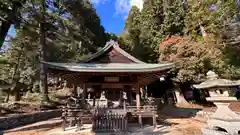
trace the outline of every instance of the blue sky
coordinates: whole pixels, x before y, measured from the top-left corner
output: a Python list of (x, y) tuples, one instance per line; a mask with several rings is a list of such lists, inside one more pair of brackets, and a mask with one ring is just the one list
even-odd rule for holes
[(94, 7), (95, 7), (97, 12), (101, 19), (101, 23), (104, 27), (107, 32), (111, 32), (116, 34), (120, 34), (124, 27), (124, 22), (125, 20), (123, 15), (121, 14), (117, 14), (115, 11), (114, 1), (111, 1), (104, 4), (95, 4)]
[[(101, 23), (104, 27), (107, 32), (111, 32), (117, 34), (117, 35), (120, 34), (124, 27), (124, 23), (130, 9), (133, 5), (134, 5), (140, 8), (140, 9), (142, 8), (143, 0), (90, 0), (92, 3), (97, 12), (101, 19)], [(15, 32), (13, 27), (12, 26), (8, 33), (8, 35), (13, 36), (15, 35)]]
[(124, 23), (130, 9), (133, 5), (134, 5), (140, 8), (141, 9), (143, 4), (143, 0), (91, 0), (91, 1), (96, 9), (97, 12), (101, 19), (101, 22), (102, 24), (105, 28), (107, 32), (111, 32), (116, 34), (120, 34), (124, 27)]

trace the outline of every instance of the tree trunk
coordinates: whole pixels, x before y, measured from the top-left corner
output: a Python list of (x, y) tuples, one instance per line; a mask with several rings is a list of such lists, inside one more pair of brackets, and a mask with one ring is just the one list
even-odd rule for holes
[(19, 67), (20, 59), (22, 55), (22, 51), (21, 51), (17, 59), (17, 63), (15, 64), (14, 69), (12, 76), (12, 84), (15, 83), (15, 86), (12, 88), (11, 89), (12, 93), (13, 91), (15, 95), (15, 101), (19, 101), (20, 99), (20, 89), (18, 87), (18, 82), (20, 74), (19, 76), (20, 72), (19, 74)]
[(15, 95), (15, 101), (20, 101), (21, 97), (20, 93), (21, 95), (21, 88), (17, 82), (15, 89), (14, 87)]
[(2, 47), (6, 37), (11, 25), (12, 24), (6, 21), (2, 21), (2, 23), (0, 29), (0, 50), (1, 48)]
[[(7, 95), (5, 99), (4, 100), (5, 104), (6, 103), (9, 101), (10, 93), (11, 92), (7, 92)], [(9, 91), (11, 90), (10, 88)]]
[(178, 105), (183, 104), (188, 104), (188, 103), (184, 97), (184, 96), (181, 90), (175, 90), (175, 95), (177, 100), (177, 104), (180, 104)]
[[(45, 14), (44, 16), (45, 12), (45, 0), (42, 0), (41, 7), (42, 17), (42, 21), (40, 23), (40, 39), (39, 54), (40, 52), (39, 58), (40, 62), (44, 61), (45, 59), (45, 49), (44, 51), (46, 43), (45, 40)], [(43, 95), (43, 100), (47, 101), (49, 100), (48, 93), (47, 79), (47, 75), (45, 71), (45, 68), (43, 63), (40, 63), (40, 89)]]
[(177, 101), (177, 103), (176, 104), (180, 106), (181, 106), (184, 105), (182, 106), (189, 105), (188, 101), (185, 99), (184, 95), (183, 91), (184, 93), (184, 90), (188, 87), (184, 84), (180, 84), (176, 90), (175, 89), (175, 94)]

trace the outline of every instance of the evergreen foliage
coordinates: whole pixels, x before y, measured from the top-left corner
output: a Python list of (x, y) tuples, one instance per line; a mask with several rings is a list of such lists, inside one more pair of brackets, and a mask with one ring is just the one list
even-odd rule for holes
[[(16, 36), (10, 39), (8, 44), (9, 48), (2, 56), (1, 65), (5, 65), (1, 71), (1, 80), (5, 80), (10, 83), (22, 83), (26, 85), (32, 86), (39, 83), (45, 86), (43, 78), (46, 74), (43, 67), (41, 65), (40, 61), (45, 60), (45, 61), (64, 62), (75, 62), (79, 61), (92, 53), (96, 52), (99, 47), (103, 47), (108, 39), (108, 34), (105, 33), (103, 26), (101, 26), (99, 17), (89, 1), (75, 0), (62, 1), (54, 0), (27, 0), (23, 2), (21, 0), (21, 9), (14, 12), (22, 19), (17, 23), (20, 24), (16, 28)], [(47, 99), (47, 88), (40, 88), (46, 96), (43, 98)], [(19, 89), (15, 87), (14, 90), (19, 96)], [(4, 60), (8, 62), (8, 64), (3, 64)], [(4, 17), (9, 14), (0, 14)], [(11, 5), (11, 3), (5, 3), (6, 4)], [(11, 24), (15, 24), (13, 21)]]
[[(125, 42), (125, 44), (133, 48), (137, 46), (145, 51), (138, 50), (137, 53), (133, 53), (136, 57), (139, 55), (141, 59), (147, 62), (156, 62), (159, 56), (160, 58), (160, 62), (166, 62), (167, 58), (169, 62), (175, 62), (177, 67), (171, 71), (172, 75), (174, 75), (174, 80), (183, 84), (196, 83), (202, 81), (205, 77), (207, 71), (212, 70), (216, 72), (221, 76), (225, 78), (239, 78), (239, 57), (237, 54), (239, 47), (238, 37), (240, 36), (238, 31), (239, 13), (239, 4), (234, 0), (227, 1), (205, 0), (198, 1), (192, 0), (185, 1), (179, 0), (145, 0), (143, 8), (140, 12), (133, 6), (126, 21), (125, 28), (125, 35), (121, 36)], [(173, 36), (177, 36), (182, 38), (179, 42), (169, 44), (163, 49), (159, 51), (159, 45), (164, 41), (172, 37)], [(130, 50), (134, 52), (134, 48)]]

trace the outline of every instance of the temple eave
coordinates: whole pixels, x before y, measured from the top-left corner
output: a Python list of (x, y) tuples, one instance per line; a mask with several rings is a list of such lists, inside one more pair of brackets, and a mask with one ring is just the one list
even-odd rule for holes
[(167, 64), (80, 64), (68, 65), (64, 63), (59, 63), (43, 62), (46, 66), (46, 67), (51, 69), (52, 70), (60, 70), (74, 72), (92, 73), (90, 72), (98, 73), (103, 73), (101, 72), (108, 73), (122, 73), (120, 72), (127, 73), (144, 73), (159, 72), (171, 69), (172, 67), (173, 69), (174, 64), (171, 63)]

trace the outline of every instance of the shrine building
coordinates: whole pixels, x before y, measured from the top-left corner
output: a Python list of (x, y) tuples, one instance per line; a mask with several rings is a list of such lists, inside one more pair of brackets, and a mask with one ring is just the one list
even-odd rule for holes
[(137, 107), (137, 108), (141, 106), (140, 101), (140, 89), (147, 85), (155, 80), (159, 80), (161, 76), (166, 74), (170, 69), (174, 67), (174, 63), (156, 64), (149, 64), (139, 60), (129, 54), (119, 47), (118, 43), (114, 41), (109, 41), (102, 49), (91, 56), (87, 59), (79, 63), (65, 63), (47, 62), (43, 62), (47, 70), (48, 74), (53, 76), (57, 76), (67, 81), (67, 83), (74, 87), (76, 92), (76, 88), (82, 88), (83, 92), (83, 99), (100, 99), (102, 91), (104, 91), (106, 99), (110, 101), (114, 104), (122, 105), (123, 98), (125, 98), (128, 105), (133, 105)]

